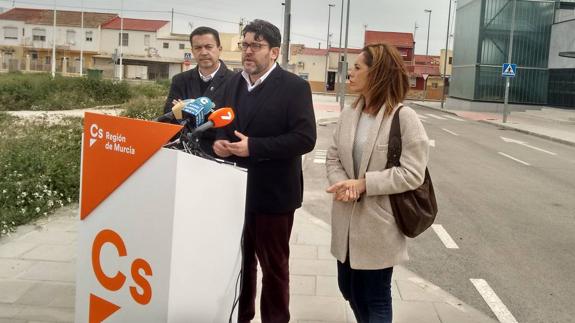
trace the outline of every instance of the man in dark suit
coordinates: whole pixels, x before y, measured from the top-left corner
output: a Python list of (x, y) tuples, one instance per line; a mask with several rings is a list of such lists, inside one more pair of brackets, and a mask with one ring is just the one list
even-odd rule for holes
[[(215, 104), (217, 108), (222, 107), (224, 86), (227, 80), (236, 73), (229, 70), (222, 60), (219, 59), (222, 48), (220, 42), (219, 33), (214, 29), (207, 27), (199, 27), (192, 31), (190, 38), (192, 53), (197, 63), (196, 67), (188, 71), (178, 74), (173, 77), (169, 93), (165, 104), (164, 113), (170, 112), (175, 103), (179, 100), (193, 99), (204, 96), (210, 98)], [(210, 152), (215, 135), (215, 131), (209, 130), (202, 135), (201, 142), (202, 148), (206, 151)]]
[(301, 206), (303, 195), (302, 155), (314, 149), (316, 138), (316, 130), (311, 91), (308, 83), (299, 77), (282, 69), (276, 62), (279, 55), (281, 35), (277, 27), (266, 21), (255, 20), (244, 28), (241, 44), (243, 72), (232, 77), (228, 82), (225, 92), (225, 105), (235, 108), (236, 118), (231, 125), (219, 131), (213, 148), (216, 155), (233, 160), (248, 170), (246, 209), (243, 245), (242, 283), (239, 301), (238, 322), (250, 322), (255, 314), (255, 306), (257, 267), (258, 259), (263, 273), (261, 304), (261, 322), (288, 322), (290, 318), (289, 309), (289, 242), (295, 210)]

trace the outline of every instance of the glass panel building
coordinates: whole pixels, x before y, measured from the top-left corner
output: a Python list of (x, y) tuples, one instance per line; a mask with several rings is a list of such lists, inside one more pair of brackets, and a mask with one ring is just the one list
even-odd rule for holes
[[(507, 62), (512, 21), (513, 0), (459, 0), (457, 6), (457, 15), (454, 44), (453, 73), (450, 82), (450, 97), (476, 101), (503, 102), (505, 90), (505, 79), (501, 76), (503, 63)], [(518, 65), (517, 76), (511, 80), (509, 102), (519, 104), (547, 104), (548, 98), (549, 71), (548, 66), (551, 27), (554, 21), (555, 1), (516, 0), (516, 11), (512, 57), (511, 62)]]

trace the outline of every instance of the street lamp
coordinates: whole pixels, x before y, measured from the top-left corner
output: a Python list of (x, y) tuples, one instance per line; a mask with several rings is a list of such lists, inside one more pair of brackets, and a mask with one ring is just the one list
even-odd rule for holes
[(330, 29), (331, 9), (333, 7), (335, 7), (335, 4), (328, 4), (328, 26), (327, 30), (326, 49), (326, 56), (325, 77), (325, 85), (326, 91), (327, 93), (328, 83), (328, 73), (329, 57), (330, 37)]
[[(338, 69), (341, 60), (342, 38), (343, 30), (343, 26), (344, 6), (344, 0), (341, 0), (341, 12), (340, 23), (339, 44), (339, 50), (337, 55), (338, 57)], [(342, 74), (344, 73), (338, 73), (338, 82), (341, 89), (342, 79), (343, 81)], [(336, 95), (336, 102), (339, 101), (340, 97), (340, 91), (339, 89)]]
[[(430, 23), (430, 22), (432, 10), (430, 9), (425, 9), (424, 12), (428, 13), (428, 30), (427, 34), (426, 51), (426, 61), (425, 65), (427, 65), (429, 62), (428, 50), (429, 46)], [(424, 81), (424, 94), (423, 101), (425, 101), (427, 92), (427, 78), (425, 78)]]
[(441, 109), (445, 108), (444, 107), (445, 98), (446, 94), (447, 74), (448, 52), (449, 48), (450, 29), (451, 7), (452, 1), (450, 0), (449, 1), (449, 10), (448, 17), (447, 30), (446, 39), (445, 54), (444, 58), (443, 79), (443, 89), (441, 105)]

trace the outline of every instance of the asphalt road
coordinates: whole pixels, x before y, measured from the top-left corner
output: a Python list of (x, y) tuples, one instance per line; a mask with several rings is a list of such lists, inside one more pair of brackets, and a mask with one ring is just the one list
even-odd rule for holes
[[(448, 249), (434, 229), (430, 229), (409, 243), (410, 261), (405, 266), (474, 307), (496, 318), (470, 279), (484, 279), (518, 322), (575, 322), (575, 202), (575, 148), (517, 132), (499, 129), (495, 126), (458, 118), (423, 108), (415, 108), (435, 146), (431, 148), (429, 168), (438, 199), (439, 211), (436, 223), (444, 228), (458, 248)], [(324, 152), (329, 147), (335, 123), (318, 127), (318, 139), (316, 149), (307, 155), (304, 162), (305, 186), (304, 209), (330, 224), (330, 196), (324, 191), (327, 186), (325, 175)]]

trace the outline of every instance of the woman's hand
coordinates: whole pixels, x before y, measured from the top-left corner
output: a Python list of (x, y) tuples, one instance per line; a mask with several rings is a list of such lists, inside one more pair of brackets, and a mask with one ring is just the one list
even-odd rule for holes
[(360, 179), (358, 180), (352, 179), (339, 182), (333, 185), (326, 189), (326, 192), (334, 194), (334, 200), (345, 202), (352, 202), (357, 200), (366, 190), (366, 183), (365, 179)]

